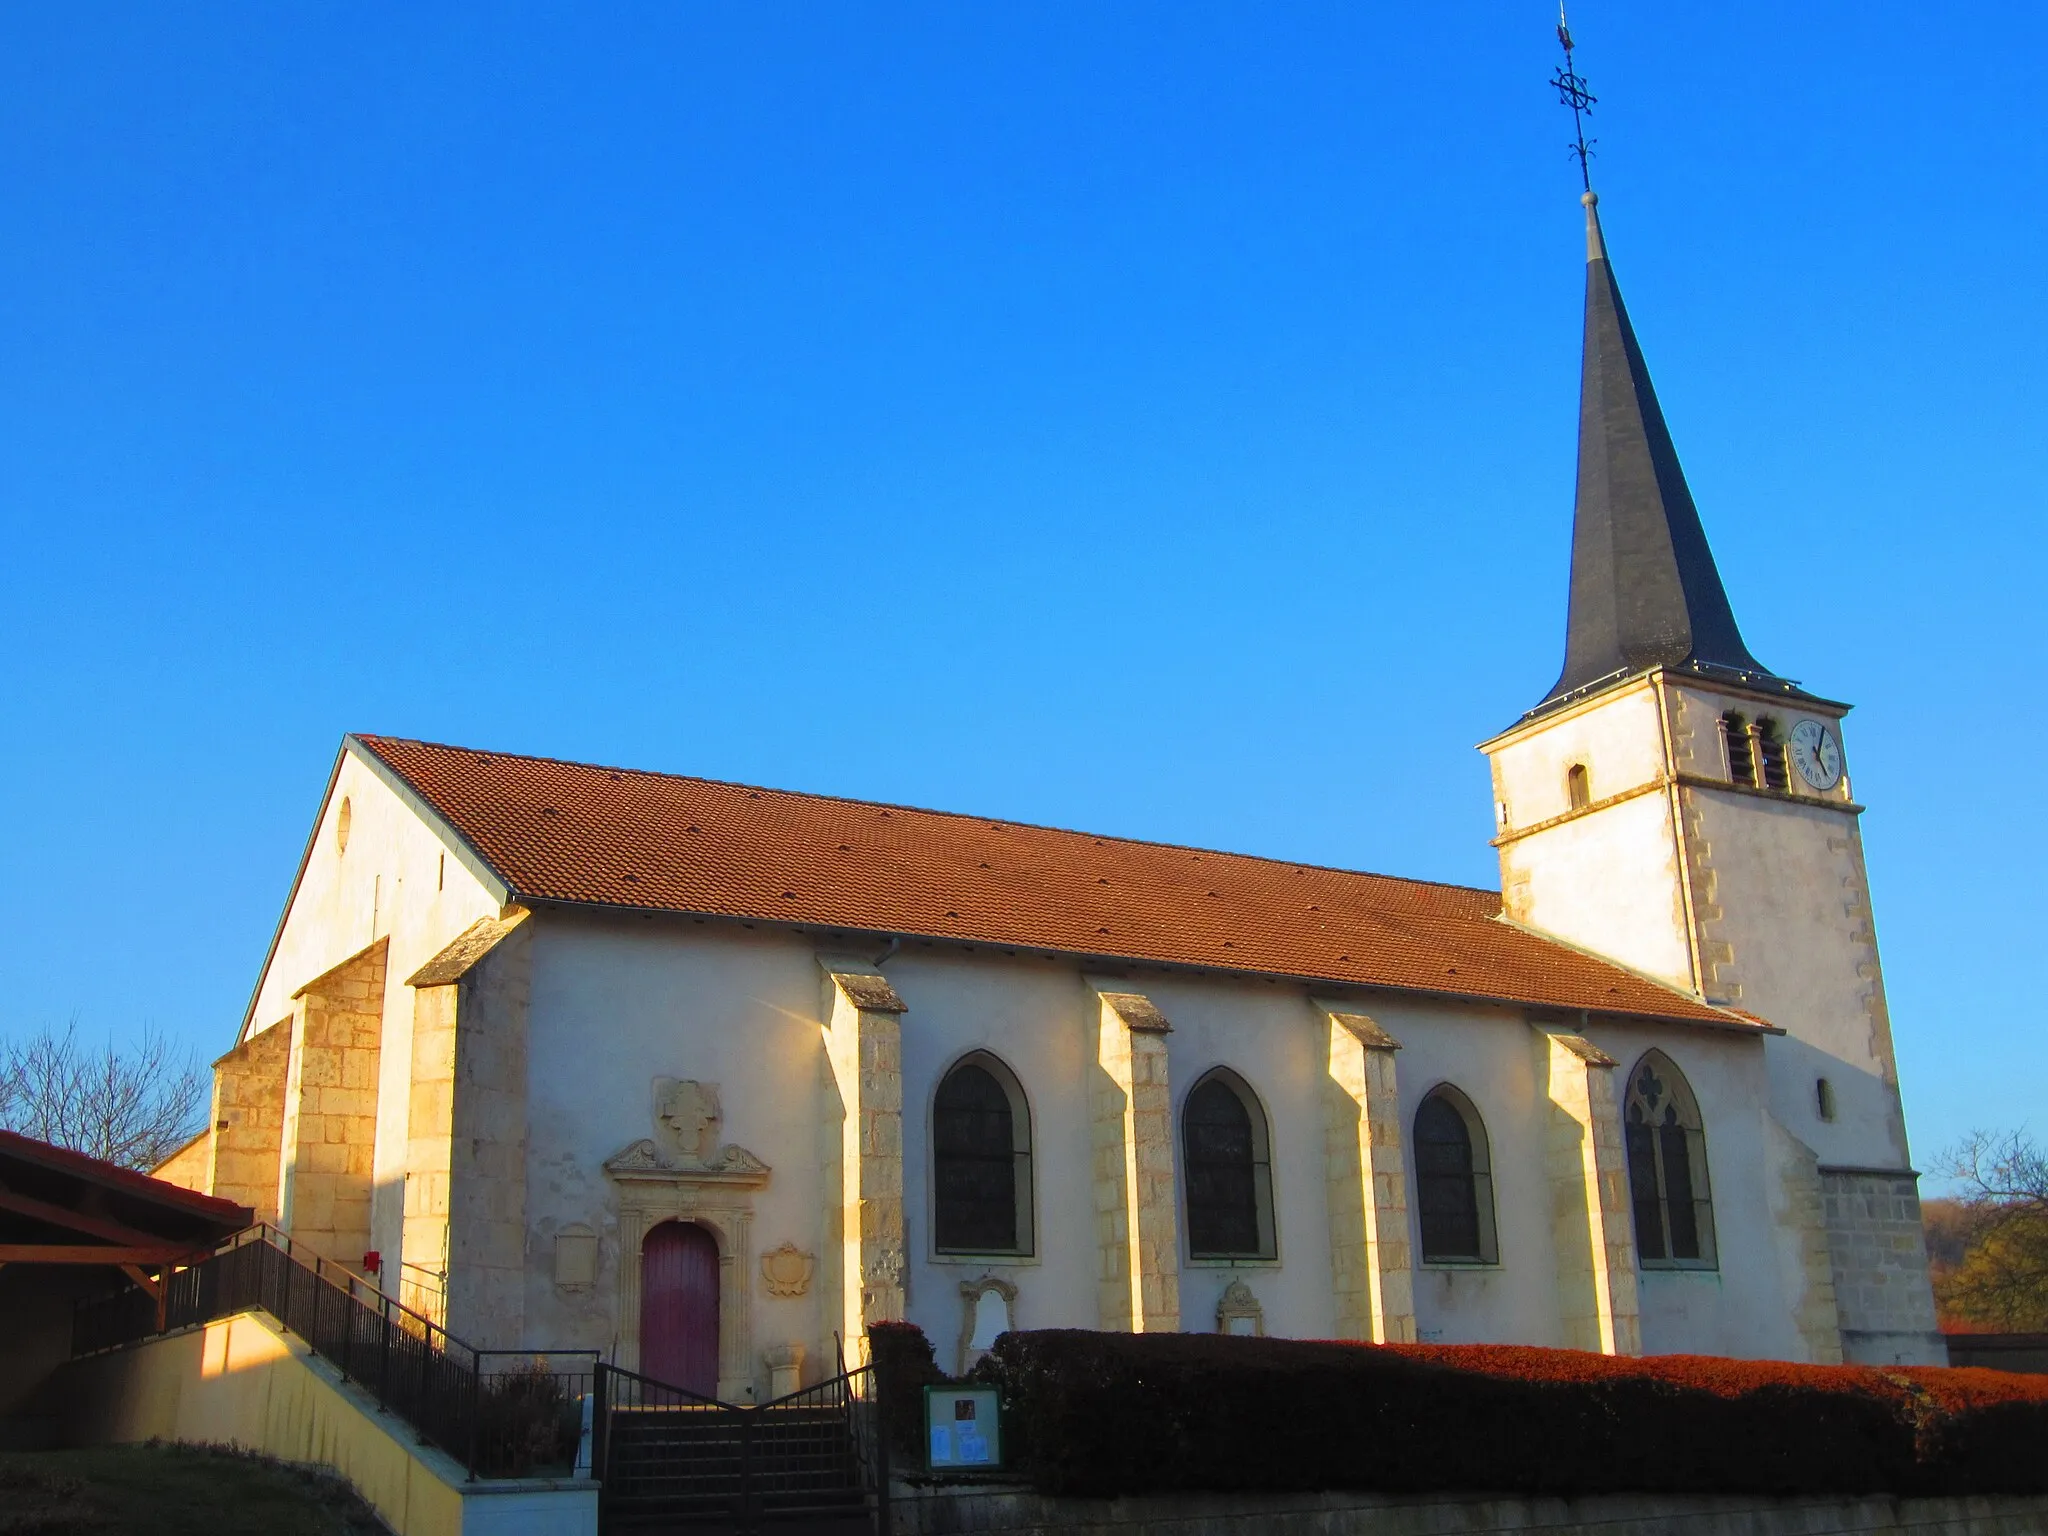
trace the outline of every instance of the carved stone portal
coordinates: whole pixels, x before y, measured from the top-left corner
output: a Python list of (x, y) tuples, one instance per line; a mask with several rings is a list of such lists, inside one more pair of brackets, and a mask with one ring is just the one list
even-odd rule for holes
[(696, 1223), (711, 1232), (719, 1248), (719, 1398), (728, 1401), (751, 1401), (756, 1361), (751, 1312), (754, 1264), (751, 1234), (754, 1192), (767, 1185), (772, 1170), (744, 1147), (717, 1141), (721, 1117), (716, 1084), (659, 1078), (654, 1085), (654, 1117), (659, 1138), (636, 1141), (606, 1161), (604, 1171), (619, 1188), (620, 1249), (618, 1358), (631, 1369), (639, 1365), (641, 1310), (641, 1250), (648, 1231), (668, 1219)]
[(781, 1299), (797, 1298), (807, 1294), (815, 1268), (815, 1257), (796, 1248), (793, 1244), (786, 1242), (763, 1255), (760, 1266), (763, 1281), (769, 1296)]

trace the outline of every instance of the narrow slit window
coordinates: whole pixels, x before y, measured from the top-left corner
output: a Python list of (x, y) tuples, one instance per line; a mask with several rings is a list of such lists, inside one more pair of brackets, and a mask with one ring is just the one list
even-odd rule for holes
[(1569, 808), (1573, 810), (1584, 810), (1590, 803), (1589, 771), (1584, 763), (1573, 763), (1567, 771), (1567, 791)]

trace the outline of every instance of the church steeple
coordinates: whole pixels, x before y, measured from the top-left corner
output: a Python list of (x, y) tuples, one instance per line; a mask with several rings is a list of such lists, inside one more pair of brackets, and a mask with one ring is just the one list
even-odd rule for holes
[(1588, 259), (1577, 485), (1566, 655), (1561, 677), (1531, 715), (1539, 714), (1615, 680), (1661, 666), (1790, 694), (1797, 686), (1771, 674), (1750, 654), (1742, 640), (1606, 254), (1594, 191), (1584, 192)]

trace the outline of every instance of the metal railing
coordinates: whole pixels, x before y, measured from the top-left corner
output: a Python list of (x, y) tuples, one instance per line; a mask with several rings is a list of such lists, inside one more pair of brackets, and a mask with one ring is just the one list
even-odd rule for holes
[(258, 1225), (164, 1277), (160, 1296), (140, 1287), (80, 1303), (73, 1317), (73, 1354), (92, 1354), (260, 1307), (430, 1444), (460, 1461), (472, 1478), (589, 1475), (589, 1428), (600, 1365), (597, 1351), (487, 1351), (475, 1349), (382, 1292), (374, 1282), (322, 1257), (294, 1249), (288, 1236)]
[(875, 1412), (873, 1371), (866, 1366), (758, 1406), (731, 1404), (622, 1369), (600, 1364), (592, 1442), (592, 1473), (602, 1481), (605, 1531), (713, 1522), (749, 1533), (784, 1522), (843, 1521), (886, 1532), (887, 1466)]

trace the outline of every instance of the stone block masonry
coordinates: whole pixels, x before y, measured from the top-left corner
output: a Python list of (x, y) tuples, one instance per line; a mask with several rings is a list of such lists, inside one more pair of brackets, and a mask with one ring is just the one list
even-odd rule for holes
[(371, 1198), (388, 939), (382, 939), (301, 988), (294, 996), (296, 1008), (285, 1106), (279, 1223), (292, 1237), (321, 1255), (353, 1267), (371, 1244)]
[(1795, 1322), (1813, 1364), (1840, 1364), (1844, 1360), (1828, 1234), (1824, 1215), (1825, 1195), (1816, 1155), (1768, 1114), (1764, 1120), (1777, 1187), (1772, 1206), (1781, 1244), (1791, 1247), (1798, 1288)]
[(490, 1348), (517, 1342), (523, 1331), (525, 1255), (526, 1081), (531, 952), (527, 913), (517, 908), (498, 918), (480, 920), (407, 980), (415, 995), (407, 1128), (400, 1298), (459, 1335)]
[(1913, 1173), (1822, 1167), (1820, 1171), (1822, 1203), (1844, 1359), (1857, 1364), (1945, 1364), (1947, 1357), (1934, 1312), (1916, 1177)]
[(255, 1035), (215, 1062), (210, 1137), (211, 1164), (205, 1188), (209, 1193), (250, 1206), (259, 1222), (278, 1223), (282, 1143), (286, 1114), (286, 1094), (296, 1019), (287, 1019)]
[(1174, 1168), (1171, 1099), (1166, 1040), (1170, 1025), (1150, 999), (1110, 982), (1090, 982), (1098, 1001), (1097, 1053), (1092, 1108), (1099, 1323), (1105, 1330), (1170, 1333), (1180, 1329), (1178, 1210)]
[(1634, 1258), (1625, 1149), (1612, 1077), (1616, 1062), (1579, 1036), (1537, 1023), (1534, 1027), (1537, 1077), (1547, 1096), (1546, 1169), (1550, 1190), (1563, 1346), (1610, 1354), (1641, 1354), (1640, 1310)]
[(903, 1175), (901, 1020), (908, 1007), (874, 966), (845, 957), (819, 956), (826, 986), (824, 1030), (829, 1082), (839, 1110), (826, 1127), (827, 1231), (836, 1237), (828, 1278), (840, 1292), (836, 1329), (845, 1340), (864, 1340), (868, 1324), (904, 1318), (907, 1308)]
[(1366, 1015), (1318, 1003), (1327, 1033), (1327, 1078), (1325, 1089), (1326, 1184), (1338, 1336), (1382, 1343), (1415, 1341), (1412, 1256), (1408, 1228), (1408, 1197), (1395, 1057), (1400, 1043)]

